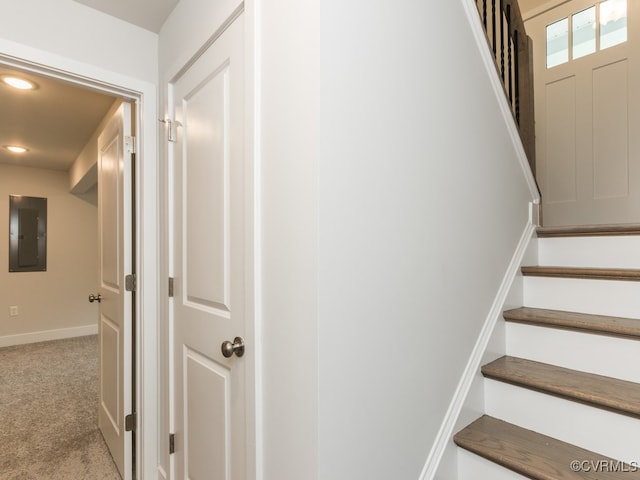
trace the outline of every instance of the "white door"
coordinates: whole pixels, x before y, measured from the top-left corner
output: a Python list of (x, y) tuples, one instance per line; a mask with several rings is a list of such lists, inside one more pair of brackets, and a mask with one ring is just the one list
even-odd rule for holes
[(98, 141), (98, 199), (100, 251), (100, 298), (99, 336), (100, 354), (99, 427), (121, 475), (124, 480), (132, 478), (132, 433), (125, 428), (125, 417), (132, 412), (132, 392), (131, 377), (132, 355), (132, 295), (125, 287), (125, 277), (132, 272), (132, 227), (131, 223), (132, 195), (132, 155), (127, 141), (131, 134), (131, 105), (123, 103), (100, 135)]
[[(572, 0), (527, 21), (526, 28), (534, 43), (534, 69), (536, 124), (537, 179), (541, 190), (543, 206), (543, 225), (563, 225), (623, 223), (640, 222), (640, 135), (640, 78), (638, 61), (640, 5), (637, 1), (617, 0)], [(624, 7), (628, 2), (628, 39), (624, 42), (623, 22)]]
[(244, 84), (243, 14), (169, 87), (177, 130), (177, 142), (173, 143), (174, 183), (172, 204), (174, 208), (173, 271), (175, 289), (173, 301), (174, 349), (174, 385), (175, 479), (242, 480), (246, 479), (246, 361), (252, 354), (251, 345), (246, 345), (247, 353), (242, 357), (240, 347), (227, 359), (220, 348), (225, 341), (230, 348), (236, 339), (245, 338), (245, 323), (247, 318), (248, 258), (248, 207), (245, 195), (249, 184), (244, 153)]

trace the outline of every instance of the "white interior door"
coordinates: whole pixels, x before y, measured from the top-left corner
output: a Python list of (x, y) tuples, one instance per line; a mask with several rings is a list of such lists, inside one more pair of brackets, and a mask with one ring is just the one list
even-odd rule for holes
[(132, 478), (132, 433), (125, 430), (125, 417), (132, 412), (132, 386), (131, 382), (132, 344), (132, 297), (125, 287), (125, 277), (132, 272), (132, 228), (131, 224), (132, 198), (131, 184), (132, 156), (127, 140), (131, 133), (131, 106), (124, 102), (99, 136), (98, 143), (99, 158), (98, 164), (100, 263), (100, 295), (99, 334), (100, 356), (99, 426), (123, 480)]
[(175, 120), (179, 125), (173, 151), (174, 171), (174, 229), (173, 250), (175, 294), (173, 298), (175, 475), (177, 479), (242, 480), (246, 478), (246, 358), (251, 355), (251, 346), (247, 345), (247, 355), (240, 357), (238, 351), (228, 358), (222, 355), (221, 346), (225, 341), (230, 348), (236, 338), (244, 338), (247, 313), (247, 243), (248, 233), (244, 144), (244, 96), (243, 15), (241, 15), (222, 34), (170, 87)]
[[(628, 0), (572, 0), (527, 21), (526, 28), (534, 43), (534, 69), (536, 124), (537, 179), (541, 190), (543, 206), (543, 222), (546, 226), (563, 225), (623, 223), (640, 222), (640, 139), (637, 133), (640, 126), (640, 81), (638, 56), (640, 3)], [(602, 22), (621, 22), (614, 18), (628, 2), (628, 40), (608, 48), (611, 39), (602, 36), (615, 24)], [(547, 40), (548, 31), (553, 40)]]

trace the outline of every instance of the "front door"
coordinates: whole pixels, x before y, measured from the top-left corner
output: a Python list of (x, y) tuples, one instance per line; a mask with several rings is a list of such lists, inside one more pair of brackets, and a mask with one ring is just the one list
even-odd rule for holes
[(99, 337), (100, 352), (99, 427), (123, 480), (132, 479), (132, 433), (126, 429), (125, 417), (132, 412), (132, 293), (126, 290), (125, 277), (132, 272), (132, 227), (131, 223), (132, 201), (132, 155), (129, 141), (131, 133), (131, 105), (123, 103), (100, 134), (98, 141), (98, 199), (100, 254), (100, 292)]
[(173, 303), (174, 347), (173, 358), (174, 383), (175, 479), (242, 480), (246, 479), (246, 365), (252, 346), (243, 344), (248, 313), (247, 307), (249, 234), (247, 191), (249, 182), (245, 165), (244, 140), (244, 96), (243, 15), (240, 15), (194, 63), (169, 86), (177, 141), (173, 145), (174, 180), (172, 201), (174, 221), (173, 256), (174, 296)]
[(640, 222), (640, 135), (640, 74), (638, 25), (640, 21), (640, 3), (628, 0), (571, 0), (526, 21), (526, 28), (534, 43), (534, 67), (536, 128), (537, 178), (541, 190), (544, 226)]

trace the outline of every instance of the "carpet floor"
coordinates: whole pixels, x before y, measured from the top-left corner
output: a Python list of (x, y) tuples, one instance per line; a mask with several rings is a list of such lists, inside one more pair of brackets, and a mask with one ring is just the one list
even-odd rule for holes
[(0, 480), (121, 480), (97, 426), (98, 396), (98, 366), (97, 335), (47, 342), (0, 348)]

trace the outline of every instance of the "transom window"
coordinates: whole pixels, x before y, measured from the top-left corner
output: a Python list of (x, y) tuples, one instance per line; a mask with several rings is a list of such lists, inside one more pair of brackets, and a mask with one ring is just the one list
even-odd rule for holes
[(606, 0), (557, 21), (547, 26), (546, 30), (547, 44), (547, 55), (546, 59), (547, 69), (569, 62), (570, 58), (574, 60), (622, 43), (627, 42), (627, 0)]

